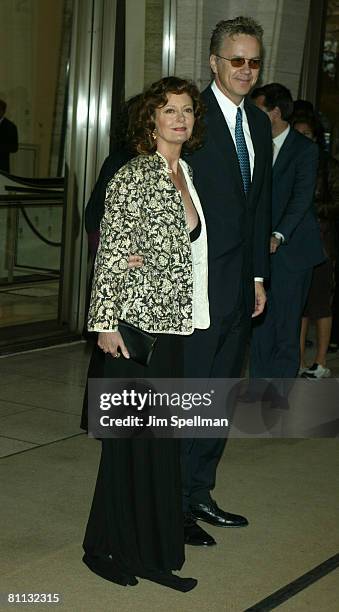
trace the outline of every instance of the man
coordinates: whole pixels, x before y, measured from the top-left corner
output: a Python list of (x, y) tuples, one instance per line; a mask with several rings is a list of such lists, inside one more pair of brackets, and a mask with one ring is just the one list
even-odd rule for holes
[[(253, 19), (239, 18), (219, 22), (212, 35), (210, 47), (210, 64), (214, 80), (201, 95), (206, 106), (206, 134), (204, 146), (186, 159), (194, 171), (194, 183), (201, 200), (207, 225), (209, 252), (209, 293), (211, 324), (209, 330), (196, 330), (193, 336), (186, 338), (187, 347), (185, 365), (187, 377), (220, 378), (240, 376), (247, 341), (250, 332), (251, 318), (262, 313), (266, 299), (262, 279), (268, 275), (271, 192), (272, 143), (268, 118), (245, 98), (258, 79), (262, 52), (262, 29)], [(186, 543), (194, 545), (210, 545), (216, 542), (194, 521), (201, 520), (216, 526), (237, 527), (248, 525), (247, 518), (222, 511), (212, 499), (210, 492), (214, 487), (217, 467), (225, 445), (225, 439), (191, 439), (182, 442), (182, 463)]]
[(269, 117), (272, 125), (273, 149), (272, 226), (270, 250), (271, 254), (271, 269), (267, 311), (254, 325), (250, 359), (250, 375), (254, 378), (296, 378), (299, 369), (300, 351), (300, 335), (301, 319), (311, 280), (313, 267), (325, 260), (319, 227), (314, 210), (314, 194), (318, 163), (318, 146), (289, 126), (288, 119), (293, 111), (293, 103), (290, 91), (282, 85), (273, 83), (263, 87), (264, 96), (255, 101)]
[(100, 222), (104, 213), (105, 198), (107, 185), (117, 171), (131, 159), (135, 154), (131, 147), (127, 137), (129, 116), (134, 107), (140, 100), (142, 94), (137, 94), (125, 102), (117, 118), (113, 141), (113, 147), (108, 157), (104, 161), (98, 178), (85, 210), (85, 225), (89, 241), (89, 249), (94, 256), (98, 248)]
[(17, 129), (14, 123), (9, 120), (4, 116), (7, 108), (6, 102), (0, 99), (0, 169), (8, 173), (10, 172), (9, 157), (10, 153), (15, 153), (18, 149), (18, 136)]

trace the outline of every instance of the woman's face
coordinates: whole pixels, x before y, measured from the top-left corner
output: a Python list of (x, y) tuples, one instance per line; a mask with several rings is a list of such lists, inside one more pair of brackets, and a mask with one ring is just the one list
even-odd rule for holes
[(181, 145), (189, 139), (192, 133), (195, 119), (194, 117), (193, 102), (191, 98), (187, 93), (177, 94), (169, 93), (167, 97), (167, 103), (162, 107), (156, 109), (155, 114), (156, 142), (158, 149), (168, 145)]
[(308, 123), (302, 122), (296, 122), (293, 127), (296, 130), (305, 136), (309, 138), (314, 141), (315, 141), (315, 136), (311, 127)]

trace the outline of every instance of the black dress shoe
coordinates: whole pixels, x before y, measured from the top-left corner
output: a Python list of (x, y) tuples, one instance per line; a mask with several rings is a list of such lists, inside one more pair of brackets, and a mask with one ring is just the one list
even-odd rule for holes
[(233, 514), (226, 512), (219, 508), (214, 500), (211, 500), (211, 502), (207, 504), (202, 503), (191, 505), (190, 509), (192, 514), (195, 519), (203, 521), (215, 526), (228, 527), (240, 527), (247, 526), (248, 522), (246, 518), (242, 516)]
[(196, 546), (211, 546), (216, 544), (216, 540), (206, 532), (197, 524), (195, 520), (190, 514), (186, 514), (184, 520), (184, 538), (185, 544)]

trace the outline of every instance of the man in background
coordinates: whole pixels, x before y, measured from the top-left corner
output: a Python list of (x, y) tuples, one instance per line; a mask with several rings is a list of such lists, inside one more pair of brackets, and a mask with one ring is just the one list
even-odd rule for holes
[(271, 262), (271, 270), (266, 312), (254, 323), (250, 357), (250, 374), (252, 378), (294, 378), (298, 375), (300, 359), (300, 332), (302, 315), (310, 285), (314, 266), (325, 260), (318, 222), (315, 214), (314, 199), (319, 155), (318, 146), (309, 139), (290, 127), (288, 120), (293, 111), (293, 101), (290, 91), (281, 84), (274, 83), (263, 86), (255, 97), (256, 105), (267, 114), (271, 122), (273, 143), (272, 216), (272, 230), (270, 242)]

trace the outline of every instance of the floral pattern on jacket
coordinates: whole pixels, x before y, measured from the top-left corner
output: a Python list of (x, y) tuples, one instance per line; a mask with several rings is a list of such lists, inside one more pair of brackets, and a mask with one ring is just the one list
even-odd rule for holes
[[(109, 183), (106, 192), (105, 212), (100, 226), (100, 242), (96, 258), (87, 329), (91, 331), (116, 331), (119, 319), (126, 320), (144, 330), (156, 333), (190, 334), (193, 330), (192, 313), (193, 284), (191, 247), (184, 206), (181, 197), (169, 177), (166, 160), (160, 153), (148, 156), (141, 155), (133, 159), (118, 171)], [(128, 258), (130, 254), (142, 254), (145, 262), (141, 268), (128, 268)]]

